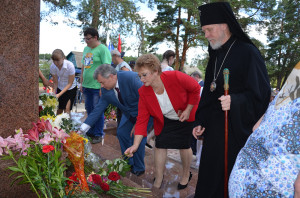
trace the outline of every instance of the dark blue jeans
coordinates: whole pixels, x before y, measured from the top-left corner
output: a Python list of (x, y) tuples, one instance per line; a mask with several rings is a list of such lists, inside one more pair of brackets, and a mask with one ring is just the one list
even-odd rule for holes
[[(87, 112), (87, 115), (89, 115), (93, 110), (96, 106), (100, 99), (99, 93), (100, 89), (83, 88), (83, 92), (85, 99), (85, 108)], [(91, 137), (101, 136), (101, 138), (104, 134), (103, 130), (104, 122), (104, 111), (100, 117), (93, 127), (87, 132), (87, 135)]]

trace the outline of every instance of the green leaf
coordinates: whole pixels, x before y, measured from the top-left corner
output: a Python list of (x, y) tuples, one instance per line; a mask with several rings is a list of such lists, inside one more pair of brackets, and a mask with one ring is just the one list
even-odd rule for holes
[(16, 167), (10, 166), (11, 167), (6, 167), (10, 170), (16, 172), (24, 172), (22, 170)]
[(119, 168), (119, 172), (121, 172), (123, 168), (123, 164), (120, 164)]
[(5, 156), (1, 157), (1, 160), (8, 160), (12, 159), (12, 157), (8, 155), (9, 156)]

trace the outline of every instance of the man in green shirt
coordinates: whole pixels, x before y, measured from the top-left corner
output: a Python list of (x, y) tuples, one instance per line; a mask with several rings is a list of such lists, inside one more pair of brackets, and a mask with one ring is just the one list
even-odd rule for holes
[[(88, 115), (91, 113), (100, 99), (101, 94), (100, 89), (100, 84), (93, 77), (94, 72), (100, 65), (105, 64), (111, 64), (112, 58), (110, 52), (106, 46), (100, 43), (99, 39), (99, 35), (97, 30), (93, 28), (87, 28), (84, 32), (84, 39), (87, 44), (87, 47), (85, 47), (83, 53), (81, 79), (81, 85), (80, 89), (83, 93), (85, 98), (85, 108)], [(90, 129), (87, 133), (88, 136), (92, 138), (91, 143), (98, 143), (102, 141), (103, 134), (104, 118), (104, 113), (96, 123), (95, 126)]]

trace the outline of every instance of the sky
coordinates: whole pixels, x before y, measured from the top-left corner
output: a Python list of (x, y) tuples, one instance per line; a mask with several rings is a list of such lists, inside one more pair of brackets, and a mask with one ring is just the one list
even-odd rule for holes
[[(82, 38), (84, 37), (80, 33), (81, 29), (76, 27), (71, 27), (64, 23), (67, 19), (61, 13), (57, 13), (51, 16), (53, 21), (58, 22), (58, 25), (54, 25), (46, 20), (42, 20), (40, 24), (40, 45), (39, 49), (41, 54), (49, 53), (50, 54), (56, 49), (60, 49), (67, 55), (72, 51), (82, 51), (86, 45)], [(156, 17), (156, 9), (152, 10), (144, 4), (139, 4), (140, 8), (141, 8), (140, 13), (142, 16), (150, 22)], [(201, 47), (197, 49), (189, 49), (187, 56), (187, 61), (192, 63), (192, 59), (195, 59), (199, 54), (203, 54), (204, 52)], [(155, 53), (162, 54), (168, 49), (174, 50), (171, 45), (167, 43), (162, 44), (158, 45), (158, 49)], [(126, 42), (129, 46), (136, 44), (137, 40), (134, 36), (130, 37), (126, 37), (121, 35), (121, 40)], [(132, 50), (130, 51), (126, 51), (125, 56), (138, 56), (138, 52)], [(45, 3), (41, 0), (41, 11), (47, 10)], [(117, 43), (113, 45), (117, 48)]]
[[(58, 13), (52, 16), (52, 20), (58, 22), (58, 25), (54, 25), (47, 21), (43, 19), (40, 24), (40, 54), (48, 53), (52, 53), (52, 51), (58, 48), (63, 50), (66, 56), (70, 51), (82, 51), (86, 45), (84, 41), (83, 42), (83, 37), (80, 33), (81, 29), (76, 27), (71, 27), (63, 22), (67, 20), (62, 14)], [(141, 12), (144, 17), (150, 21), (154, 19), (156, 15), (156, 12), (151, 10), (145, 5), (141, 3)], [(137, 41), (134, 37), (130, 38), (126, 38), (121, 35), (121, 40), (127, 39), (125, 43), (132, 44)], [(129, 55), (138, 56), (137, 52), (129, 51), (124, 55)], [(42, 0), (41, 3), (41, 11), (45, 10), (47, 9)], [(167, 46), (158, 51), (166, 50)], [(117, 48), (117, 43), (113, 45)], [(165, 51), (161, 52), (162, 53)]]
[[(71, 27), (64, 23), (67, 19), (61, 13), (57, 13), (54, 15), (52, 15), (52, 19), (58, 22), (58, 25), (54, 25), (46, 20), (42, 20), (40, 24), (40, 54), (51, 53), (56, 49), (60, 49), (67, 55), (72, 51), (82, 51), (86, 45), (83, 39), (83, 35), (80, 34), (81, 29), (76, 27)], [(192, 64), (193, 60), (197, 58), (205, 53), (205, 48), (199, 47), (197, 48), (190, 48), (187, 53), (187, 62)], [(156, 10), (152, 10), (144, 4), (138, 4), (141, 8), (140, 14), (150, 22), (156, 17)], [(250, 36), (255, 38), (266, 44), (266, 38), (263, 34), (258, 34), (253, 27), (253, 31), (251, 31)], [(156, 53), (163, 54), (166, 50), (171, 49), (173, 50), (168, 43), (164, 43), (159, 45)], [(133, 45), (138, 41), (134, 36), (130, 37), (126, 37), (121, 35), (121, 40), (124, 41), (125, 40), (128, 45)], [(138, 56), (138, 51), (127, 51), (124, 56)], [(46, 10), (47, 8), (42, 0), (41, 3), (41, 11)], [(117, 43), (113, 45), (117, 48)]]

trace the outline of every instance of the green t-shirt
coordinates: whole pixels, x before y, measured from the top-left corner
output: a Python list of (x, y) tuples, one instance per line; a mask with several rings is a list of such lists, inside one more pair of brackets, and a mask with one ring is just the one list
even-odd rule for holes
[(111, 64), (112, 60), (110, 51), (108, 49), (105, 45), (101, 44), (94, 48), (86, 47), (85, 47), (83, 52), (83, 56), (82, 63), (84, 66), (83, 79), (82, 86), (86, 88), (99, 89), (101, 87), (99, 83), (93, 77), (94, 72), (98, 67), (99, 66), (103, 64)]

